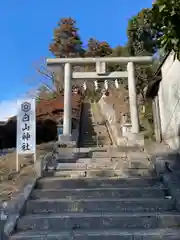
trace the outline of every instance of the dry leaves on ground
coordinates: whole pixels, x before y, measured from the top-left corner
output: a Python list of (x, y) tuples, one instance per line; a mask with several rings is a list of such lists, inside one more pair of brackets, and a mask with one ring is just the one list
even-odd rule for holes
[[(19, 173), (16, 173), (15, 168), (16, 170), (16, 152), (14, 152), (0, 157), (0, 201), (5, 201), (11, 199), (12, 195), (19, 192), (27, 183), (30, 180), (37, 176), (36, 175), (34, 167), (34, 159), (33, 155), (23, 155), (19, 156), (19, 163), (20, 169), (21, 169)], [(50, 147), (46, 144), (42, 144), (38, 146), (37, 147), (36, 156), (38, 161), (40, 155), (51, 151), (53, 147)]]

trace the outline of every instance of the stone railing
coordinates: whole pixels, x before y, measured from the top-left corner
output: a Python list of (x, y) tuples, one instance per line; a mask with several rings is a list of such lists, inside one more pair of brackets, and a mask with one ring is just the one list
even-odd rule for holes
[(116, 116), (115, 111), (112, 106), (107, 103), (102, 97), (99, 101), (98, 103), (100, 107), (102, 113), (106, 119), (108, 124), (107, 125), (111, 134), (112, 139), (114, 143), (114, 145), (122, 147), (126, 146), (131, 147), (143, 147), (144, 145), (144, 136), (140, 134), (134, 134), (131, 132), (131, 128), (132, 126), (130, 123), (122, 122), (123, 120), (122, 118), (120, 123), (118, 123)]
[(103, 98), (101, 98), (98, 103), (100, 107), (100, 109), (107, 122), (107, 126), (113, 142), (113, 145), (119, 145), (118, 140), (121, 137), (120, 124), (117, 123), (116, 116), (114, 109), (109, 105), (105, 102)]

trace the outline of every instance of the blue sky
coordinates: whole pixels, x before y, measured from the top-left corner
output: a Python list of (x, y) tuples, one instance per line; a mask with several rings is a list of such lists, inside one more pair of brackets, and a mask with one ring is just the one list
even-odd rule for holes
[(53, 35), (53, 31), (56, 26), (59, 19), (61, 18), (70, 16), (76, 19), (80, 32), (81, 37), (85, 44), (90, 36), (98, 39), (107, 41), (112, 46), (126, 43), (126, 29), (128, 20), (131, 16), (136, 14), (140, 10), (145, 7), (150, 7), (152, 4), (152, 0), (130, 0), (126, 1), (118, 0), (93, 0), (89, 1), (77, 0), (67, 0), (69, 1), (57, 0), (0, 0), (0, 23), (1, 35), (0, 39), (1, 53), (0, 59), (1, 79), (0, 84), (1, 88), (0, 101), (0, 114), (1, 116), (2, 101), (13, 101), (23, 96), (28, 90), (33, 88), (37, 82), (37, 75), (33, 66), (39, 63), (41, 63), (44, 58), (51, 56), (48, 47)]

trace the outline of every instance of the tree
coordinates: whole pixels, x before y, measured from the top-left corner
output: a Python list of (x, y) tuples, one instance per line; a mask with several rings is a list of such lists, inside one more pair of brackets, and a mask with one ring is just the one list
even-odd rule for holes
[(35, 98), (38, 100), (45, 99), (47, 100), (56, 96), (61, 95), (63, 88), (63, 81), (58, 81), (57, 76), (54, 75), (53, 72), (48, 69), (46, 65), (44, 57), (33, 63), (34, 73), (35, 73), (34, 76), (29, 77), (31, 78), (26, 79), (26, 83), (31, 86), (31, 89), (27, 92), (27, 96), (30, 97)]
[[(159, 39), (158, 37), (160, 47), (161, 47), (167, 52), (171, 51), (172, 49), (176, 52), (179, 59), (180, 59), (180, 27), (179, 29), (180, 23), (180, 1), (178, 0), (156, 0), (154, 4), (153, 3), (152, 13), (155, 24), (157, 29), (159, 33)], [(160, 22), (162, 24), (156, 24)]]
[(88, 41), (88, 43), (85, 55), (88, 57), (96, 57), (98, 54), (99, 41), (93, 38), (90, 38)]
[(152, 12), (151, 9), (145, 8), (147, 9), (142, 9), (138, 14), (130, 19), (128, 23), (127, 33), (128, 39), (128, 45), (129, 51), (132, 56), (145, 56), (154, 54), (157, 50), (158, 44), (157, 46), (157, 41), (158, 35), (159, 33), (155, 27), (153, 20)]
[(125, 46), (121, 46), (120, 45), (116, 46), (115, 48), (113, 48), (111, 56), (114, 57), (122, 57), (120, 56), (125, 57), (126, 57), (130, 56), (128, 48), (125, 44)]
[(91, 57), (104, 57), (110, 55), (112, 52), (112, 50), (110, 46), (107, 42), (103, 41), (101, 42), (97, 40), (94, 38), (90, 38), (88, 41), (88, 47), (86, 51), (86, 54), (84, 55)]
[[(103, 41), (101, 42), (98, 40), (94, 38), (89, 38), (87, 48), (85, 52), (85, 57), (104, 57), (110, 55), (112, 52), (112, 50), (110, 46), (107, 42)], [(94, 71), (95, 69), (95, 65), (93, 64), (87, 64), (84, 70), (87, 71)]]
[(45, 86), (46, 88), (56, 92), (58, 96), (62, 91), (63, 89), (63, 81), (61, 75), (61, 73), (56, 73), (54, 74), (51, 70), (47, 68), (46, 64), (46, 60), (43, 58), (38, 61), (33, 63), (33, 67), (35, 71), (36, 74), (32, 80), (31, 78), (31, 82), (34, 83), (39, 86)]
[[(119, 45), (112, 49), (112, 52), (110, 56), (113, 57), (126, 57), (130, 56), (129, 53), (128, 48), (125, 44), (125, 46), (121, 46)], [(116, 71), (126, 71), (127, 67), (126, 65), (119, 64), (115, 64), (109, 63), (106, 65), (108, 66), (108, 70), (109, 72)]]
[(109, 56), (112, 52), (112, 50), (110, 46), (106, 41), (103, 41), (99, 43), (99, 56), (102, 57)]
[(48, 100), (56, 97), (57, 95), (58, 94), (54, 91), (48, 88), (44, 85), (42, 85), (37, 89), (36, 94), (36, 100), (39, 101), (44, 100)]
[[(159, 33), (155, 27), (154, 26), (153, 18), (151, 9), (142, 9), (138, 14), (130, 19), (128, 23), (127, 33), (128, 37), (128, 41), (127, 45), (130, 55), (135, 56), (147, 56), (147, 55), (151, 56), (155, 53), (156, 53), (158, 48), (158, 44), (157, 39), (159, 35)], [(152, 64), (147, 64), (149, 65), (140, 66), (136, 65), (135, 68), (136, 75), (137, 81), (137, 88), (138, 94), (142, 94), (141, 95), (144, 100), (144, 89), (151, 80), (153, 75), (153, 71)]]
[(84, 53), (84, 51), (82, 47), (82, 42), (78, 33), (78, 29), (76, 26), (76, 21), (73, 19), (69, 17), (70, 18), (63, 18), (59, 21), (58, 26), (55, 30), (54, 33), (54, 38), (52, 43), (51, 43), (49, 48), (52, 53), (57, 57), (73, 57), (82, 56)]

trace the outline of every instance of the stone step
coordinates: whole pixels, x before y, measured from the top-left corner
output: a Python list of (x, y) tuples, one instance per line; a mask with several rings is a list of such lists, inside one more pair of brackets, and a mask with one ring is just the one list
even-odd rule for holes
[(78, 159), (75, 163), (75, 159), (73, 162), (68, 162), (57, 161), (56, 168), (57, 169), (63, 169), (67, 170), (76, 169), (87, 169), (106, 168), (112, 169), (133, 168), (152, 168), (153, 166), (150, 162), (146, 161), (132, 161), (134, 162), (127, 161), (123, 161), (120, 159), (116, 158), (110, 159), (112, 158), (99, 159), (81, 158), (83, 159)]
[(71, 231), (77, 229), (86, 230), (90, 229), (95, 230), (107, 230), (108, 228), (112, 228), (117, 230), (119, 229), (124, 230), (140, 228), (146, 229), (157, 228), (164, 228), (179, 227), (180, 221), (180, 215), (173, 212), (156, 213), (152, 213), (148, 212), (149, 213), (78, 213), (44, 214), (36, 214), (28, 215), (24, 216), (18, 220), (17, 225), (17, 231), (36, 230), (49, 230), (54, 231), (65, 230), (69, 230)]
[(167, 192), (167, 189), (161, 189), (158, 187), (145, 188), (141, 188), (137, 187), (138, 188), (107, 188), (81, 189), (49, 189), (35, 190), (32, 192), (31, 199), (50, 198), (48, 199), (59, 198), (64, 198), (73, 200), (80, 199), (105, 198), (122, 198), (120, 199), (127, 198), (154, 198), (158, 201), (159, 198), (163, 198)]
[(127, 154), (125, 155), (129, 158), (127, 159), (134, 160), (138, 160), (149, 159), (150, 160), (151, 159), (151, 155), (149, 153), (145, 152), (141, 152), (137, 151), (139, 152), (133, 152), (129, 151), (125, 153)]
[(73, 189), (80, 188), (96, 188), (117, 187), (121, 188), (134, 187), (140, 187), (138, 188), (145, 187), (150, 187), (154, 186), (163, 187), (163, 184), (159, 182), (159, 178), (144, 177), (138, 178), (116, 178), (112, 179), (104, 178), (99, 178), (95, 179), (89, 178), (83, 179), (85, 178), (79, 179), (66, 179), (55, 177), (46, 177), (48, 178), (43, 178), (38, 180), (36, 186), (36, 188), (42, 189), (45, 188), (50, 189), (54, 189), (71, 188), (69, 189), (75, 188)]
[(125, 155), (123, 153), (119, 152), (102, 152), (96, 151), (98, 152), (92, 152), (92, 157), (95, 158), (100, 158), (115, 157), (122, 157), (122, 155)]
[(46, 199), (30, 200), (27, 202), (25, 214), (30, 214), (53, 213), (76, 212), (80, 212), (84, 213), (91, 212), (129, 212), (151, 212), (164, 211), (173, 210), (174, 206), (174, 199), (159, 199), (155, 198), (151, 199), (144, 198), (120, 199), (105, 199), (107, 198), (101, 199), (85, 199), (81, 200), (63, 199), (50, 199)]
[(85, 177), (89, 177), (93, 178), (100, 177), (115, 177), (120, 176), (129, 177), (148, 176), (152, 176), (153, 173), (155, 177), (156, 176), (156, 172), (154, 171), (152, 174), (152, 169), (145, 168), (143, 169), (116, 169), (102, 168), (98, 168), (98, 167), (95, 169), (82, 169), (62, 170), (58, 170), (53, 172), (53, 176), (60, 177), (70, 177), (74, 178)]
[(117, 152), (117, 148), (115, 147), (114, 147), (107, 145), (102, 146), (104, 147), (100, 147), (96, 146), (88, 148), (88, 147), (73, 148), (72, 150), (73, 152), (77, 152), (77, 151), (82, 153), (92, 151), (101, 151), (108, 152), (106, 151), (110, 149), (112, 151)]
[(91, 136), (90, 138), (84, 139), (83, 142), (83, 146), (91, 145), (96, 147), (97, 143), (96, 137), (95, 136), (92, 140)]
[[(102, 158), (98, 159), (100, 158), (83, 157), (83, 158), (74, 159), (74, 162), (69, 162), (65, 159), (66, 160), (60, 159), (58, 159), (57, 162), (59, 164), (78, 164), (76, 163), (82, 164), (80, 163), (84, 164), (82, 163), (86, 164), (90, 164), (96, 162), (103, 163), (112, 162), (111, 158), (109, 157), (101, 159)], [(118, 161), (115, 158), (114, 162)]]
[(77, 151), (77, 149), (81, 151), (80, 152), (88, 151), (105, 152), (112, 153), (116, 154), (116, 153), (121, 156), (122, 156), (122, 153), (134, 153), (137, 155), (135, 156), (140, 155), (145, 157), (150, 156), (149, 153), (145, 152), (143, 148), (136, 146), (137, 147), (127, 146), (118, 146), (108, 145), (98, 146), (95, 144), (94, 146), (90, 147), (82, 146), (84, 147), (76, 148), (72, 148), (73, 151)]
[(84, 141), (83, 144), (84, 147), (96, 147), (97, 145), (98, 144), (94, 141), (95, 142)]
[(112, 162), (110, 160), (102, 161), (103, 162), (95, 161), (89, 161), (83, 160), (85, 161), (81, 160), (83, 161), (78, 161), (74, 163), (57, 163), (57, 165), (56, 169), (68, 170), (69, 168), (69, 170), (76, 169), (94, 169), (98, 167), (101, 168), (106, 168), (104, 167), (110, 168), (108, 167), (112, 168), (111, 165), (112, 167)]
[(155, 229), (145, 229), (131, 230), (125, 231), (117, 230), (99, 231), (91, 231), (89, 230), (85, 231), (79, 230), (71, 231), (63, 232), (65, 231), (59, 232), (54, 232), (45, 230), (43, 231), (29, 231), (16, 233), (16, 234), (10, 237), (10, 240), (43, 240), (41, 239), (48, 240), (68, 240), (72, 239), (77, 240), (85, 240), (83, 239), (92, 240), (130, 240), (134, 239), (134, 240), (138, 239), (145, 240), (179, 240), (180, 233), (180, 229), (178, 228), (159, 228)]
[(92, 152), (92, 156), (96, 158), (104, 158), (108, 157), (117, 158), (128, 157), (128, 159), (135, 160), (146, 160), (150, 159), (150, 155), (148, 153), (144, 152), (141, 152), (137, 151), (139, 152), (125, 151), (119, 151), (115, 149), (105, 149), (107, 150), (101, 149), (103, 150), (98, 149), (93, 151)]
[(113, 158), (117, 158), (128, 157), (128, 159), (137, 160), (145, 160), (150, 159), (150, 155), (146, 152), (142, 151), (143, 152), (135, 151), (134, 147), (133, 149), (129, 148), (122, 148), (120, 149), (116, 147), (104, 146), (100, 147), (96, 146), (91, 146), (93, 147), (90, 147), (76, 148), (70, 150), (74, 153), (86, 154), (91, 153), (92, 157), (95, 158), (109, 158), (109, 157)]
[(61, 161), (64, 160), (73, 160), (77, 158), (77, 154), (75, 153), (71, 153), (73, 154), (61, 154), (57, 156), (57, 160)]
[[(136, 152), (130, 150), (134, 150), (134, 148), (126, 147), (125, 148), (109, 145), (105, 145), (103, 146), (95, 146), (91, 148), (82, 147), (78, 148), (70, 148), (74, 151), (77, 151), (77, 149), (81, 151), (79, 152), (89, 151), (104, 152), (102, 151), (107, 152), (113, 152), (117, 153), (115, 152), (122, 153), (124, 152), (129, 153), (135, 153), (136, 157), (138, 155), (145, 156), (149, 155), (150, 156), (147, 152), (143, 151), (137, 151), (137, 150), (136, 148)], [(123, 148), (126, 151), (122, 151)]]
[(129, 168), (136, 169), (154, 169), (154, 165), (151, 163), (145, 160), (143, 161), (128, 161), (116, 160), (116, 162), (112, 160), (112, 164), (115, 169), (120, 169), (124, 168), (123, 169), (127, 168), (131, 169)]

